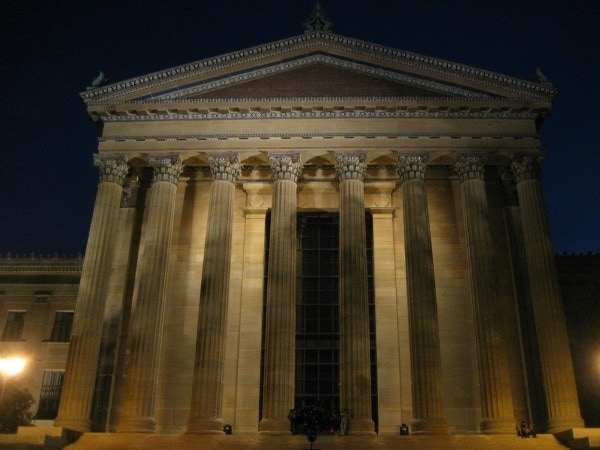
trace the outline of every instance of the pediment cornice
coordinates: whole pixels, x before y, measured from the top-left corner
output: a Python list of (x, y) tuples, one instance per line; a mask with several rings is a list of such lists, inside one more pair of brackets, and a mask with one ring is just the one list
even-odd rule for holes
[(176, 99), (204, 90), (216, 89), (223, 86), (285, 70), (291, 70), (294, 65), (310, 64), (319, 61), (409, 84), (415, 84), (453, 96), (483, 97), (488, 94), (509, 97), (542, 99), (548, 101), (553, 99), (557, 91), (550, 85), (523, 80), (489, 71), (439, 59), (375, 44), (326, 32), (317, 31), (302, 35), (210, 58), (82, 92), (81, 96), (88, 104), (145, 98)]

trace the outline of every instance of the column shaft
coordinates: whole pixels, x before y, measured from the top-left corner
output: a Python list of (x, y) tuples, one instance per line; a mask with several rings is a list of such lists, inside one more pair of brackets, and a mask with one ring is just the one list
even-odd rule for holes
[(100, 179), (80, 281), (76, 311), (72, 331), (58, 416), (55, 421), (56, 426), (60, 426), (78, 431), (90, 431), (90, 415), (100, 347), (109, 276), (123, 183), (127, 174), (128, 168), (124, 158), (107, 158), (96, 156), (94, 163), (100, 169)]
[(202, 275), (199, 311), (191, 411), (187, 429), (188, 433), (208, 433), (223, 434), (222, 405), (227, 309), (228, 305), (233, 221), (233, 210), (235, 190), (235, 183), (240, 172), (237, 157), (209, 157), (213, 179), (210, 189), (210, 198)]
[(261, 433), (270, 434), (290, 434), (289, 412), (294, 406), (295, 382), (295, 342), (296, 320), (296, 252), (297, 248), (296, 225), (297, 208), (296, 183), (302, 167), (298, 155), (270, 155), (270, 161), (273, 172), (273, 195), (270, 232), (265, 341), (262, 417), (259, 428)]
[(513, 170), (516, 177), (531, 294), (543, 380), (541, 380), (544, 387), (548, 412), (548, 432), (555, 433), (570, 428), (584, 426), (580, 413), (572, 361), (555, 260), (539, 176), (539, 159), (534, 157), (523, 157), (513, 162)]
[(427, 160), (426, 156), (399, 156), (398, 170), (402, 180), (402, 189), (404, 216), (405, 251), (407, 279), (410, 343), (412, 387), (413, 421), (411, 428), (413, 433), (428, 434), (444, 434), (449, 431), (444, 415), (442, 372), (434, 268), (426, 190), (426, 185), (424, 179)]
[(159, 347), (162, 331), (162, 324), (168, 267), (175, 208), (176, 184), (182, 168), (179, 158), (152, 158), (154, 174), (143, 245), (143, 252), (140, 261), (138, 292), (131, 322), (129, 344), (130, 355), (125, 388), (124, 402), (120, 421), (117, 428), (117, 432), (154, 432), (156, 427), (154, 416), (155, 392), (158, 376)]
[(483, 433), (514, 433), (515, 424), (506, 345), (504, 339), (504, 324), (497, 319), (503, 316), (499, 307), (498, 282), (495, 273), (492, 237), (489, 224), (487, 200), (484, 179), (484, 158), (475, 156), (460, 156), (455, 166), (460, 178), (467, 248), (478, 353), (482, 418), (480, 426)]
[(340, 185), (339, 285), (340, 305), (340, 409), (348, 409), (352, 417), (348, 434), (374, 434), (374, 423), (372, 419), (371, 392), (370, 345), (369, 322), (367, 266), (366, 233), (363, 178), (366, 167), (364, 155), (337, 155), (336, 168)]

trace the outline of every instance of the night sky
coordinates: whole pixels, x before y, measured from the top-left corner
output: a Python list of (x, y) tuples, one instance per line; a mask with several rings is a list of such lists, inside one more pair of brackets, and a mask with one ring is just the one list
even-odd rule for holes
[[(92, 156), (97, 150), (97, 133), (79, 96), (101, 70), (114, 82), (252, 46), (304, 33), (303, 24), (315, 5), (315, 0), (277, 1), (112, 1), (4, 0), (0, 9), (0, 254), (75, 254), (84, 252), (97, 186), (97, 171), (92, 164)], [(457, 62), (529, 80), (538, 66), (559, 91), (551, 117), (542, 128), (542, 146), (547, 155), (543, 166), (543, 184), (556, 253), (600, 253), (600, 124), (600, 0), (535, 1), (511, 0), (420, 0), (321, 0), (321, 4), (338, 34)]]

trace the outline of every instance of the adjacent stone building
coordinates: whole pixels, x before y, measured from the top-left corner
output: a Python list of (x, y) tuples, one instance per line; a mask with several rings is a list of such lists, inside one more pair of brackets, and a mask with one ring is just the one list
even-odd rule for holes
[(25, 367), (22, 372), (3, 381), (5, 388), (16, 387), (25, 387), (35, 399), (34, 412), (35, 424), (51, 424), (57, 414), (71, 332), (83, 258), (78, 257), (27, 255), (0, 255), (0, 359), (9, 358), (20, 358), (25, 360)]
[(95, 86), (81, 93), (91, 117), (102, 129), (94, 162), (99, 171), (99, 185), (83, 268), (56, 425), (79, 431), (190, 433), (221, 433), (228, 421), (237, 433), (289, 434), (289, 410), (320, 402), (332, 414), (347, 407), (352, 415), (350, 434), (398, 433), (400, 424), (408, 422), (413, 433), (514, 433), (515, 422), (527, 418), (548, 432), (583, 426), (540, 178), (543, 155), (538, 130), (549, 113), (556, 90), (547, 83), (516, 78), (333, 34), (324, 21), (314, 20), (305, 34), (111, 84)]

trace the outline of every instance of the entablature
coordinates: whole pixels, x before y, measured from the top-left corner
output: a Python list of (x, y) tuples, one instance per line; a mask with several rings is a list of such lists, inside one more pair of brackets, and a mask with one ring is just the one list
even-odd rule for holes
[(392, 119), (413, 118), (490, 118), (534, 119), (550, 112), (551, 102), (526, 98), (500, 98), (420, 97), (355, 97), (321, 98), (300, 97), (298, 98), (238, 98), (192, 99), (176, 102), (158, 100), (108, 103), (100, 102), (91, 102), (88, 106), (88, 112), (95, 121), (111, 122), (186, 121), (262, 119), (371, 119), (388, 118)]

